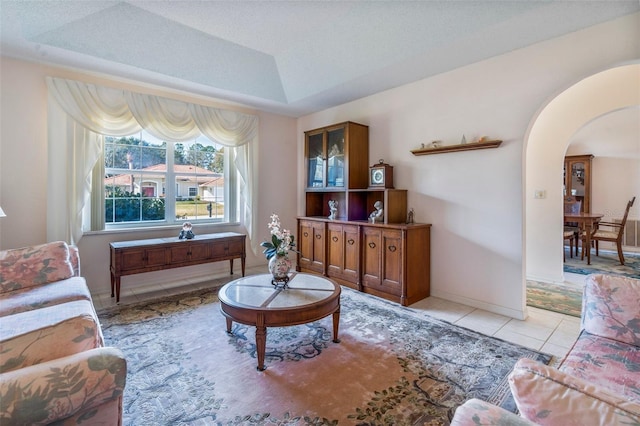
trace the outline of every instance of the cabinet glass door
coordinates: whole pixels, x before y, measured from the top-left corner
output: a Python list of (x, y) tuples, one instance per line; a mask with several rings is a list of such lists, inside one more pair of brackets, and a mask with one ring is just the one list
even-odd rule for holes
[(324, 166), (325, 159), (323, 155), (323, 133), (313, 135), (309, 135), (307, 139), (308, 159), (308, 176), (307, 187), (311, 188), (324, 187)]
[(327, 133), (327, 137), (328, 141), (327, 146), (327, 178), (326, 187), (344, 187), (344, 173), (345, 153), (344, 128), (340, 128)]
[(585, 193), (585, 172), (586, 174), (585, 165), (583, 162), (575, 162), (571, 164), (571, 173), (570, 186), (568, 195), (575, 197), (579, 200), (584, 199)]

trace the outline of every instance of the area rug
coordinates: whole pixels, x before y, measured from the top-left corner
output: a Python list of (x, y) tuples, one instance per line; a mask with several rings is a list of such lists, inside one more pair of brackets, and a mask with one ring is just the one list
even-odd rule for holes
[(591, 265), (587, 265), (586, 258), (580, 261), (580, 255), (572, 257), (567, 255), (564, 265), (564, 271), (585, 275), (595, 273), (614, 274), (626, 276), (632, 278), (640, 279), (640, 254), (632, 253), (624, 253), (625, 261), (625, 265), (621, 265), (618, 257), (617, 252), (599, 250), (599, 256), (595, 256), (595, 250), (592, 250)]
[(331, 317), (305, 325), (267, 329), (266, 371), (257, 371), (255, 328), (234, 323), (229, 336), (214, 289), (134, 306), (116, 307), (99, 313), (106, 343), (123, 351), (129, 364), (124, 396), (123, 425), (176, 425), (181, 424), (214, 425), (357, 425), (447, 425), (456, 407), (473, 396), (516, 411), (508, 386), (507, 377), (518, 358), (525, 357), (549, 364), (551, 356), (462, 328), (411, 309), (348, 289), (342, 288), (339, 343), (333, 343)]
[(568, 285), (545, 283), (529, 280), (527, 282), (527, 305), (572, 316), (581, 317), (582, 301), (582, 290)]

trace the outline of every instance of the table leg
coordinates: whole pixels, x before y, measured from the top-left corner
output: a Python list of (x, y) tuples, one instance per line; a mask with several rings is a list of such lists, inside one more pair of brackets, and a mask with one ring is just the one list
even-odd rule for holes
[(339, 320), (340, 314), (340, 309), (338, 308), (333, 314), (333, 342), (336, 343), (340, 343), (340, 339), (338, 337)]
[[(591, 265), (591, 241), (592, 223), (587, 221), (585, 224), (585, 231), (586, 233), (585, 244), (587, 251), (587, 265)], [(584, 251), (585, 247), (583, 247)]]
[(120, 277), (116, 277), (115, 280), (115, 289), (116, 303), (119, 303), (120, 295), (121, 282), (121, 278)]
[(113, 272), (111, 274), (111, 297), (114, 297), (115, 278), (115, 276)]
[(264, 316), (259, 314), (257, 319), (256, 330), (256, 336), (257, 358), (258, 362), (257, 369), (259, 371), (264, 371), (266, 368), (264, 364), (266, 348), (266, 336), (267, 332), (266, 328), (264, 324)]
[(229, 260), (230, 264), (230, 275), (233, 275), (233, 259), (231, 259)]
[(228, 334), (231, 334), (232, 326), (232, 320), (230, 318), (226, 318), (226, 330)]

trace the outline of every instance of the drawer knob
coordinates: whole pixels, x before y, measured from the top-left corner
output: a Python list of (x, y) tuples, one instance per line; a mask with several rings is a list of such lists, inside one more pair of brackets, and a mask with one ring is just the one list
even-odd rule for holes
[(373, 242), (371, 242), (368, 244), (371, 249), (372, 247), (372, 249), (376, 247), (376, 244)]
[(350, 245), (352, 245), (356, 242), (352, 239), (348, 239), (350, 240), (347, 240), (347, 243)]
[(396, 246), (391, 245), (391, 246), (388, 247), (389, 251), (394, 252), (396, 251)]
[(332, 240), (333, 242), (337, 242), (338, 241), (338, 237), (334, 236), (333, 235)]
[(305, 232), (303, 233), (304, 237), (308, 237), (309, 236), (308, 232)]
[(320, 239), (323, 237), (319, 234), (316, 234), (315, 237), (316, 239)]

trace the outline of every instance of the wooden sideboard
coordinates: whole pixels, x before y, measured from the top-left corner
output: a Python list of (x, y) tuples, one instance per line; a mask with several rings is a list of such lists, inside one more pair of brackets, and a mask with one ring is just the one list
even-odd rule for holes
[(226, 260), (230, 261), (230, 273), (233, 274), (233, 259), (241, 258), (242, 277), (245, 275), (246, 243), (246, 235), (237, 233), (227, 232), (221, 233), (198, 235), (193, 239), (185, 239), (181, 240), (176, 237), (151, 239), (117, 242), (110, 243), (111, 296), (114, 297), (115, 291), (116, 303), (120, 301), (121, 276), (195, 265)]
[(364, 221), (338, 221), (322, 218), (300, 217), (298, 221), (298, 271), (303, 272), (311, 272), (328, 276), (341, 284), (357, 290), (400, 303), (404, 306), (410, 305), (430, 295), (430, 224), (375, 224)]

